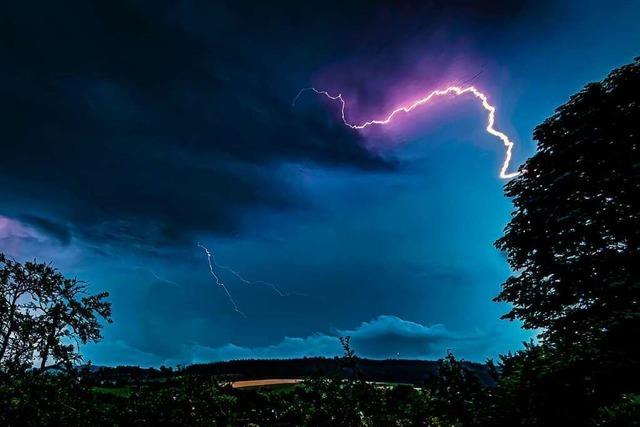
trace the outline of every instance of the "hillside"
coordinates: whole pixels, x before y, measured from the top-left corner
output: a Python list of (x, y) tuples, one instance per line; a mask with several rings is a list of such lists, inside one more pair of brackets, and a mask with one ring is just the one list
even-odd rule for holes
[[(291, 359), (239, 360), (190, 365), (182, 368), (181, 372), (198, 375), (214, 376), (219, 379), (225, 381), (278, 378), (305, 378), (322, 375), (352, 376), (352, 372), (343, 368), (340, 358), (330, 358), (315, 357), (311, 358)], [(357, 366), (364, 378), (369, 381), (412, 384), (419, 386), (437, 374), (438, 361), (390, 359), (384, 360), (358, 359)], [(130, 380), (169, 377), (175, 375), (177, 371), (168, 369), (141, 368), (130, 366), (120, 366), (118, 367), (93, 367), (91, 376), (110, 382), (117, 381), (126, 382)], [(486, 365), (470, 362), (463, 362), (465, 367), (476, 374), (483, 384), (491, 386), (495, 383), (490, 375)]]

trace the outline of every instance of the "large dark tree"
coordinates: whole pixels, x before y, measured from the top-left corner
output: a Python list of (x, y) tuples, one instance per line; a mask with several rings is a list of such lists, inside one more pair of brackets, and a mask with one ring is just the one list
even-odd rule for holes
[(513, 304), (513, 309), (503, 317), (521, 320), (526, 328), (540, 328), (546, 359), (554, 362), (543, 370), (548, 373), (556, 390), (579, 382), (584, 392), (607, 395), (638, 389), (639, 356), (637, 342), (640, 331), (640, 59), (615, 70), (602, 82), (590, 84), (557, 110), (555, 114), (535, 129), (534, 136), (538, 143), (538, 152), (522, 166), (520, 175), (507, 184), (505, 193), (513, 199), (515, 210), (502, 238), (495, 244), (506, 252), (514, 274), (508, 278), (496, 300)]
[(512, 198), (516, 209), (503, 237), (496, 245), (507, 252), (509, 262), (516, 274), (508, 279), (497, 299), (515, 304), (506, 317), (522, 319), (526, 328), (545, 328), (543, 336), (556, 343), (572, 344), (611, 338), (637, 325), (640, 315), (640, 60), (614, 71), (602, 82), (588, 85), (535, 130), (534, 136), (538, 143), (538, 152), (522, 166), (522, 174), (506, 185), (506, 194)]

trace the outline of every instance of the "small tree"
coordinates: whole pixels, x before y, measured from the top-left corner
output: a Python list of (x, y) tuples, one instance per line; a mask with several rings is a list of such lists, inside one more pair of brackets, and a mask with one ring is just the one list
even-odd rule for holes
[(32, 278), (36, 272), (27, 269), (15, 262), (6, 258), (4, 254), (0, 253), (0, 361), (5, 365), (15, 363), (19, 365), (24, 362), (23, 358), (28, 351), (24, 347), (28, 340), (24, 340), (30, 328), (28, 316), (24, 307), (24, 303), (28, 298), (33, 287)]
[(100, 318), (110, 323), (111, 305), (106, 300), (109, 294), (105, 292), (94, 295), (90, 295), (86, 284), (76, 279), (68, 279), (50, 265), (34, 262), (19, 263), (8, 258), (0, 252), (0, 361), (4, 368), (30, 367), (37, 363), (41, 371), (50, 366), (63, 366), (68, 368), (81, 359), (79, 352), (79, 345), (100, 340)]
[(489, 392), (482, 384), (478, 376), (467, 368), (452, 353), (448, 353), (446, 357), (439, 361), (437, 375), (427, 380), (426, 385), (432, 400), (431, 405), (435, 414), (448, 421), (448, 425), (478, 425), (484, 413)]

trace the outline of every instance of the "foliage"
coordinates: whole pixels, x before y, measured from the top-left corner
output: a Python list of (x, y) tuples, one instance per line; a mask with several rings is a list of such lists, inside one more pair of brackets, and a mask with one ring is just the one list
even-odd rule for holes
[(516, 273), (506, 281), (497, 300), (515, 304), (505, 318), (522, 320), (526, 328), (545, 328), (541, 335), (552, 344), (569, 349), (576, 346), (608, 348), (610, 353), (630, 351), (629, 331), (639, 332), (640, 276), (640, 149), (640, 58), (633, 63), (614, 71), (602, 82), (588, 85), (535, 130), (534, 136), (538, 143), (538, 151), (522, 166), (520, 175), (506, 185), (506, 194), (511, 197), (516, 208), (502, 238), (497, 241), (497, 246), (507, 253), (510, 265)]
[(616, 427), (620, 426), (635, 427), (640, 426), (640, 395), (636, 394), (625, 394), (616, 402), (606, 407), (601, 408), (599, 412), (599, 417), (596, 423), (597, 426), (606, 427)]
[(90, 295), (86, 284), (75, 279), (66, 278), (54, 268), (47, 264), (33, 262), (19, 263), (8, 258), (0, 252), (0, 364), (3, 369), (13, 370), (26, 369), (38, 362), (40, 371), (52, 366), (68, 368), (81, 359), (79, 352), (79, 346), (88, 342), (96, 342), (101, 338), (99, 318), (110, 321), (111, 307), (105, 300), (109, 293)]
[(446, 358), (442, 360), (437, 374), (428, 384), (434, 405), (434, 411), (444, 416), (453, 423), (468, 426), (481, 425), (488, 414), (484, 411), (488, 404), (491, 394), (491, 390), (483, 385), (477, 375), (465, 368), (463, 364), (455, 358), (453, 354), (449, 353)]
[[(194, 426), (259, 425), (282, 426), (286, 425), (315, 426), (321, 425), (352, 426), (442, 426), (481, 425), (477, 416), (470, 425), (465, 422), (475, 414), (485, 413), (477, 406), (479, 399), (466, 399), (465, 394), (470, 389), (482, 396), (484, 388), (465, 366), (450, 355), (447, 359), (439, 362), (441, 378), (420, 388), (408, 385), (390, 385), (373, 383), (350, 375), (321, 375), (310, 378), (302, 384), (281, 390), (268, 388), (244, 390), (236, 390), (208, 375), (186, 374), (182, 371), (165, 372), (162, 378), (152, 376), (120, 377), (120, 383), (95, 386), (99, 373), (88, 369), (82, 372), (51, 374), (34, 371), (4, 375), (0, 383), (0, 425), (163, 425), (167, 426), (190, 425)], [(457, 411), (460, 401), (464, 401), (465, 416), (458, 416)], [(345, 357), (345, 366), (351, 362)]]
[(11, 426), (48, 426), (71, 425), (88, 425), (87, 420), (93, 420), (97, 425), (100, 419), (104, 419), (99, 412), (93, 410), (90, 404), (91, 394), (89, 390), (80, 386), (73, 375), (65, 374), (56, 375), (46, 374), (33, 370), (8, 374), (6, 372), (0, 373), (0, 425)]
[(593, 424), (599, 413), (615, 418), (611, 412), (627, 410), (615, 404), (624, 394), (640, 392), (640, 356), (636, 340), (640, 332), (640, 154), (640, 57), (631, 64), (613, 71), (604, 81), (588, 85), (534, 131), (539, 151), (522, 166), (522, 174), (506, 185), (506, 194), (514, 199), (515, 210), (502, 238), (495, 243), (507, 253), (509, 262), (515, 274), (508, 278), (496, 300), (512, 303), (514, 308), (503, 317), (522, 320), (525, 328), (541, 328), (540, 345), (527, 345), (523, 351), (501, 358), (502, 377), (498, 389), (502, 411), (512, 424), (543, 425), (562, 423)]

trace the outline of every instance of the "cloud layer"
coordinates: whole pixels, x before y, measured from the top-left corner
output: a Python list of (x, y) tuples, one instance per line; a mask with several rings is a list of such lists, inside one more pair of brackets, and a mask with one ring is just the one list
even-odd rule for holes
[[(343, 128), (328, 126), (321, 116), (296, 114), (289, 105), (296, 88), (275, 74), (274, 65), (250, 60), (254, 53), (267, 47), (221, 44), (222, 39), (230, 41), (240, 36), (221, 23), (210, 22), (208, 34), (197, 33), (195, 10), (175, 6), (173, 2), (160, 2), (150, 9), (137, 2), (118, 0), (106, 3), (71, 2), (72, 15), (56, 5), (43, 3), (37, 9), (15, 2), (4, 15), (0, 31), (0, 55), (13, 59), (0, 70), (0, 113), (3, 118), (3, 154), (0, 158), (0, 179), (13, 184), (3, 189), (3, 214), (17, 217), (68, 244), (72, 236), (94, 241), (122, 240), (139, 244), (167, 242), (202, 231), (228, 235), (241, 229), (244, 215), (253, 211), (292, 209), (303, 203), (293, 184), (278, 172), (278, 163), (309, 162), (373, 170), (390, 168), (386, 161), (363, 148), (358, 135)], [(227, 12), (225, 7), (202, 6), (211, 17)]]
[[(313, 72), (352, 56), (380, 73), (406, 67), (403, 50), (382, 52), (386, 67), (369, 63), (361, 47), (382, 41), (390, 46), (401, 41), (409, 30), (419, 33), (428, 21), (432, 32), (452, 22), (488, 29), (494, 21), (513, 22), (539, 9), (538, 2), (480, 1), (427, 1), (404, 7), (374, 2), (303, 4), (295, 2), (272, 5), (158, 1), (151, 8), (138, 1), (116, 0), (96, 3), (73, 1), (64, 8), (45, 2), (35, 7), (22, 3), (9, 4), (0, 19), (0, 56), (9, 58), (0, 71), (0, 114), (3, 118), (3, 152), (0, 158), (0, 179), (12, 184), (3, 188), (2, 214), (18, 218), (68, 244), (72, 238), (101, 242), (119, 241), (138, 246), (173, 243), (202, 231), (228, 236), (242, 231), (255, 212), (299, 209), (306, 202), (291, 176), (280, 172), (280, 164), (309, 163), (367, 171), (394, 170), (396, 165), (365, 146), (361, 135), (338, 124), (334, 109), (318, 102), (313, 109), (292, 110), (290, 103), (298, 89), (308, 85)], [(361, 72), (353, 82), (350, 76), (334, 76), (336, 82), (356, 89), (360, 104), (369, 104), (384, 95), (379, 75), (364, 80)], [(355, 34), (352, 28), (366, 29)]]
[[(102, 354), (93, 361), (98, 364), (129, 363), (134, 360), (148, 366), (159, 366), (160, 364), (199, 363), (241, 359), (262, 359), (295, 358), (318, 356), (329, 357), (340, 356), (343, 351), (338, 337), (350, 335), (353, 348), (359, 356), (378, 359), (398, 358), (432, 359), (441, 357), (451, 350), (464, 357), (478, 358), (474, 352), (479, 343), (483, 347), (487, 345), (488, 335), (478, 333), (468, 336), (461, 336), (451, 332), (442, 325), (427, 326), (404, 320), (395, 316), (383, 315), (349, 330), (339, 330), (332, 334), (317, 333), (304, 337), (286, 337), (274, 345), (249, 347), (237, 345), (231, 343), (215, 347), (197, 344), (182, 345), (180, 358), (167, 358), (139, 350), (119, 340), (103, 343)], [(87, 356), (91, 359), (94, 347), (90, 347)]]

